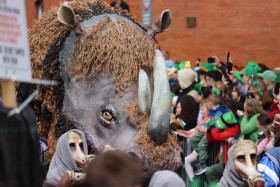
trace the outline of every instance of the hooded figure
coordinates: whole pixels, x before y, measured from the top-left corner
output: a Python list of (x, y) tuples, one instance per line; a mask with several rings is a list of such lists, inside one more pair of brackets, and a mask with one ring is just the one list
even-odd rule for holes
[(184, 95), (188, 95), (192, 96), (198, 103), (198, 94), (196, 90), (195, 89), (195, 83), (196, 73), (195, 71), (191, 69), (186, 68), (178, 71), (178, 78), (179, 84), (182, 90), (180, 91), (178, 100), (180, 100), (180, 97), (183, 97)]
[(235, 169), (233, 157), (232, 153), (234, 145), (229, 149), (228, 154), (228, 161), (224, 170), (223, 175), (223, 176), (218, 184), (219, 187), (230, 187), (234, 186), (243, 187), (248, 187), (248, 184), (244, 181), (242, 180), (241, 176), (237, 173)]
[(167, 170), (163, 170), (165, 171), (159, 171), (155, 172), (151, 179), (149, 186), (150, 187), (185, 187), (186, 185), (182, 179), (175, 173), (171, 171)]
[(55, 153), (52, 159), (47, 175), (46, 179), (43, 185), (43, 187), (56, 186), (58, 185), (60, 180), (65, 174), (67, 170), (70, 170), (75, 172), (79, 172), (78, 166), (77, 165), (73, 157), (72, 152), (69, 145), (69, 133), (71, 132), (75, 132), (79, 134), (83, 142), (83, 146), (84, 154), (88, 156), (88, 150), (86, 140), (84, 133), (78, 130), (74, 129), (63, 134), (59, 139), (57, 144)]

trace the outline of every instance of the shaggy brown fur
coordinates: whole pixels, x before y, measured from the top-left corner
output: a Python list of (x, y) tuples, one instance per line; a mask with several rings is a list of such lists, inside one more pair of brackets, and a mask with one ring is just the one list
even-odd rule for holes
[(156, 145), (150, 138), (147, 133), (149, 124), (150, 116), (149, 112), (147, 111), (142, 115), (138, 115), (139, 113), (137, 101), (136, 102), (129, 104), (127, 104), (127, 108), (126, 113), (128, 115), (129, 119), (132, 123), (137, 125), (137, 127), (141, 129), (140, 130), (139, 136), (136, 137), (135, 141), (140, 144), (141, 144), (141, 153), (144, 158), (153, 158), (156, 160), (163, 160), (166, 155), (169, 154), (175, 150), (180, 150), (180, 145), (178, 144), (176, 136), (170, 135), (169, 133), (165, 144), (160, 145)]
[[(78, 79), (82, 80), (86, 76), (100, 76), (100, 71), (105, 70), (107, 75), (113, 72), (115, 76), (113, 81), (116, 83), (114, 89), (115, 93), (122, 95), (128, 85), (136, 81), (138, 76), (138, 72), (140, 68), (144, 69), (149, 73), (153, 72), (154, 52), (156, 48), (156, 42), (151, 38), (140, 33), (141, 28), (145, 30), (132, 14), (126, 11), (111, 8), (110, 6), (103, 2), (87, 0), (79, 0), (68, 4), (73, 8), (75, 16), (80, 22), (91, 17), (105, 13), (116, 14), (128, 19), (140, 27), (138, 29), (131, 25), (126, 21), (119, 19), (120, 28), (118, 28), (107, 18), (103, 20), (89, 31), (86, 35), (82, 37), (80, 44), (75, 47), (81, 53), (77, 57), (77, 61), (72, 61), (69, 71), (75, 72)], [(34, 78), (54, 80), (58, 81), (59, 86), (43, 86), (37, 85), (38, 93), (36, 100), (42, 101), (44, 106), (52, 113), (52, 123), (41, 128), (43, 132), (49, 132), (48, 139), (50, 147), (47, 158), (51, 158), (54, 153), (57, 139), (54, 135), (57, 121), (62, 108), (64, 95), (64, 86), (62, 78), (60, 76), (58, 52), (62, 49), (64, 41), (73, 29), (60, 23), (57, 18), (58, 7), (53, 7), (40, 18), (29, 30), (29, 37), (31, 61), (32, 69)], [(106, 28), (106, 32), (97, 32), (102, 28)]]
[[(109, 17), (107, 17), (96, 25), (81, 39), (81, 43), (77, 46), (78, 48), (71, 54), (79, 54), (77, 57), (73, 55), (71, 59), (70, 73), (74, 72), (77, 80), (82, 80), (89, 76), (99, 77), (101, 72), (105, 72), (103, 76), (108, 76), (114, 72), (116, 73), (113, 81), (115, 84), (114, 92), (120, 94), (125, 91), (125, 88), (137, 80), (138, 74), (140, 68), (146, 68), (151, 71), (153, 69), (154, 53), (156, 46), (154, 41), (150, 36), (144, 35), (133, 25), (127, 21), (122, 19), (118, 19), (118, 24), (113, 23)], [(76, 61), (72, 59), (77, 59)]]

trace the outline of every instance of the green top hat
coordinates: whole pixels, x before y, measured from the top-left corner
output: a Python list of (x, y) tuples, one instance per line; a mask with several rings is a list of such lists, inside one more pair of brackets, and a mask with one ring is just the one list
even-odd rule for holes
[(209, 63), (205, 63), (201, 64), (201, 65), (198, 71), (199, 72), (207, 72), (213, 70), (213, 64)]
[(258, 64), (257, 64), (253, 62), (248, 62), (248, 63), (245, 67), (244, 69), (250, 67), (252, 67), (256, 69), (257, 73), (262, 71), (261, 70), (261, 69)]
[(233, 113), (234, 112), (229, 111), (231, 112), (224, 113), (221, 117), (217, 116), (215, 118), (215, 122), (217, 126), (221, 129), (227, 129), (227, 128), (235, 126), (237, 123), (237, 121)]
[(247, 76), (252, 78), (257, 75), (257, 70), (253, 67), (245, 67), (242, 71), (241, 73), (240, 71), (240, 75), (247, 75)]

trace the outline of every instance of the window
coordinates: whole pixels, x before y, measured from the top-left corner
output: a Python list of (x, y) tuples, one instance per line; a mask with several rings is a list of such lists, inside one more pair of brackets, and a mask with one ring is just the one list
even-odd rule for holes
[(38, 10), (38, 18), (39, 20), (42, 15), (43, 13), (43, 1), (42, 0), (38, 0), (36, 3)]

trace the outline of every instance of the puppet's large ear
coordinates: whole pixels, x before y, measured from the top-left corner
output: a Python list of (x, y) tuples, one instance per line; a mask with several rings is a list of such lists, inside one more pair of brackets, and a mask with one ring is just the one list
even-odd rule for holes
[(75, 20), (74, 13), (72, 9), (67, 3), (63, 3), (58, 10), (58, 20), (62, 23), (71, 27), (73, 27), (75, 22)]
[(153, 23), (152, 28), (147, 31), (147, 34), (153, 36), (159, 33), (164, 32), (168, 30), (171, 24), (172, 18), (172, 16), (170, 10), (164, 10), (161, 14), (160, 18), (159, 18)]
[(74, 13), (72, 9), (68, 4), (68, 2), (64, 2), (60, 7), (58, 10), (58, 20), (65, 25), (69, 26), (74, 29), (74, 31), (78, 34), (83, 34), (83, 32), (81, 28), (80, 24), (77, 18), (75, 18)]

